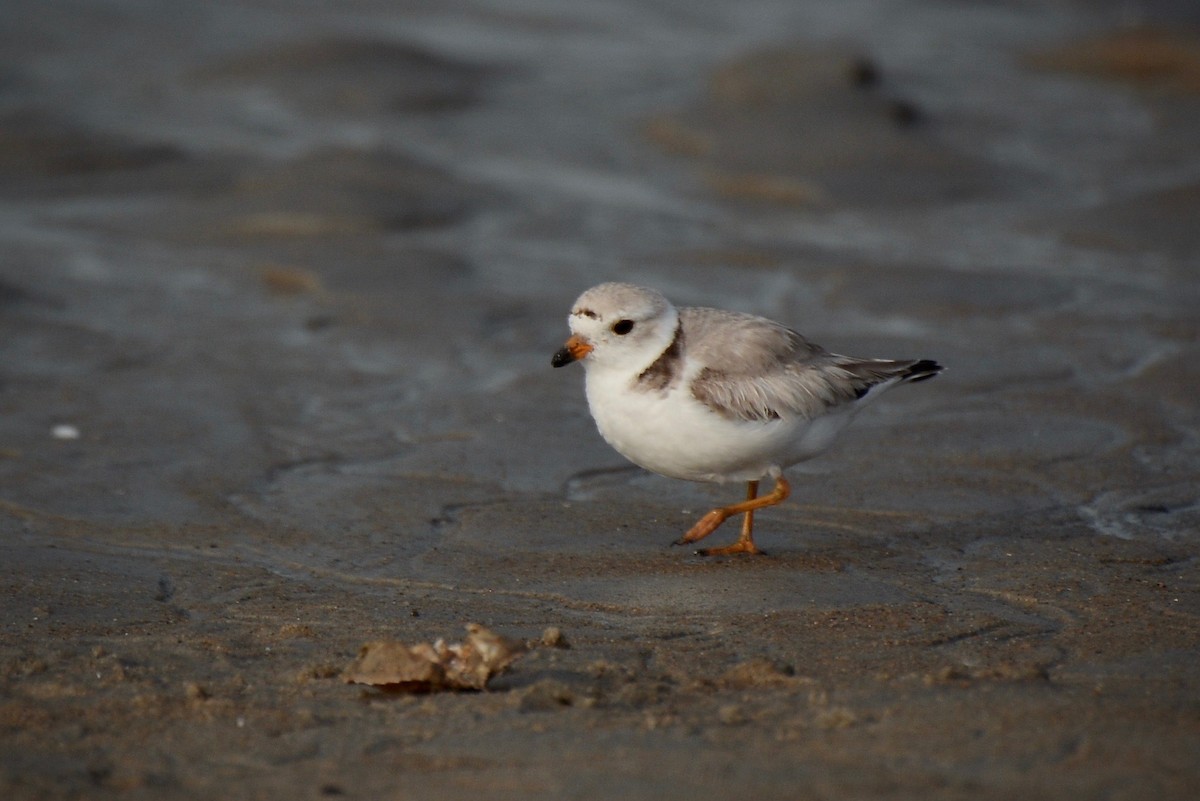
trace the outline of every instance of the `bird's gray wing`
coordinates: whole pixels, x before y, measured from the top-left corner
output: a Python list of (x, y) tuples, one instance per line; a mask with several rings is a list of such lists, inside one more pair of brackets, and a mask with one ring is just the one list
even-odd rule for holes
[(917, 380), (913, 361), (858, 359), (832, 354), (791, 329), (764, 318), (706, 308), (681, 308), (681, 316), (687, 336), (687, 354), (702, 365), (689, 386), (694, 397), (724, 417), (748, 421), (765, 421), (787, 417), (812, 419), (835, 407), (860, 399), (874, 386), (897, 380)]

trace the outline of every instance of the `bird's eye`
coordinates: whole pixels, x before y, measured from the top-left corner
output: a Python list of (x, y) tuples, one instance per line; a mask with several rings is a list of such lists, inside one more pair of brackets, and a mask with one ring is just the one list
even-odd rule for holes
[(611, 329), (616, 335), (623, 336), (629, 333), (634, 328), (634, 321), (627, 319), (620, 319), (611, 326)]

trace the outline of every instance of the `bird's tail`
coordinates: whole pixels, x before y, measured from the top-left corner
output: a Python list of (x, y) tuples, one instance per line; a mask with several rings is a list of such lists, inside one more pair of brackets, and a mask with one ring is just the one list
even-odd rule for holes
[(933, 378), (943, 371), (943, 367), (935, 361), (927, 359), (921, 359), (913, 362), (908, 365), (901, 374), (902, 381), (907, 383), (923, 381)]
[(935, 361), (926, 359), (909, 360), (853, 359), (842, 357), (837, 365), (850, 380), (847, 386), (854, 399), (861, 399), (870, 394), (877, 394), (889, 387), (904, 383), (918, 382), (933, 378), (943, 370), (942, 366)]

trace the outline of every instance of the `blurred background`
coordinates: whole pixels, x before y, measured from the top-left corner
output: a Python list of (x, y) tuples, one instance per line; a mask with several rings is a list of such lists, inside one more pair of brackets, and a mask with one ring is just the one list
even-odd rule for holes
[[(2, 200), (6, 484), (32, 500), (115, 464), (88, 451), (66, 461), (46, 438), (59, 422), (119, 451), (120, 481), (140, 502), (102, 491), (84, 501), (90, 512), (139, 517), (152, 505), (185, 517), (203, 514), (207, 496), (240, 488), (281, 464), (385, 458), (427, 439), (419, 457), (516, 489), (552, 489), (585, 462), (612, 462), (581, 413), (578, 379), (544, 372), (571, 300), (588, 285), (613, 278), (656, 285), (679, 303), (724, 305), (778, 318), (838, 352), (935, 357), (951, 366), (961, 414), (990, 411), (1003, 398), (1069, 386), (1068, 415), (1090, 387), (1146, 376), (1180, 387), (1179, 403), (1190, 406), (1200, 200), (1196, 135), (1200, 64), (1193, 3), (597, 3), (224, 2), (171, 6), (156, 2), (16, 2), (5, 4), (0, 104)], [(469, 429), (486, 438), (541, 427), (537, 453), (466, 454), (443, 440)]]

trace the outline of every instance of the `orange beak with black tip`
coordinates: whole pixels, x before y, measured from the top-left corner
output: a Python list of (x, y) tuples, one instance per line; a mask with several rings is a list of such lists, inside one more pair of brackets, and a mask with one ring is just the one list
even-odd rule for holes
[(566, 342), (563, 347), (554, 354), (551, 361), (552, 366), (556, 368), (561, 367), (583, 358), (592, 351), (593, 346), (577, 335), (573, 335)]

